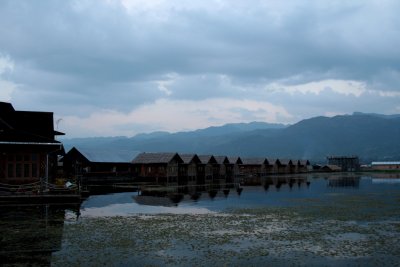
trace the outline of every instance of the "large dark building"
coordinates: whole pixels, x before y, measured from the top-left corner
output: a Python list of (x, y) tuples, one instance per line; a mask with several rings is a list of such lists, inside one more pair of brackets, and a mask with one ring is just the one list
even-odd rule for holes
[(56, 140), (55, 136), (64, 134), (54, 130), (53, 116), (53, 112), (16, 111), (10, 103), (0, 102), (0, 183), (19, 184), (34, 182), (38, 181), (42, 178), (46, 178), (51, 180), (55, 177), (57, 169), (57, 155), (63, 151), (63, 147), (61, 143)]
[(360, 170), (360, 166), (359, 159), (357, 156), (329, 156), (328, 158), (327, 156), (328, 165), (335, 165), (340, 167), (341, 169), (341, 171), (358, 171)]

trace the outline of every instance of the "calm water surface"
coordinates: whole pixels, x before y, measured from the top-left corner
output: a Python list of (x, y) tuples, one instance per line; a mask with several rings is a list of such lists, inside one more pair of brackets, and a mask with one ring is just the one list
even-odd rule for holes
[(96, 266), (100, 264), (120, 266), (208, 266), (212, 264), (216, 266), (240, 266), (257, 265), (280, 266), (284, 265), (305, 266), (329, 266), (374, 265), (397, 266), (400, 261), (400, 244), (395, 240), (400, 240), (400, 179), (367, 175), (314, 175), (275, 177), (256, 181), (252, 185), (228, 186), (223, 183), (209, 187), (181, 188), (162, 196), (133, 192), (91, 196), (80, 205), (60, 206), (47, 205), (35, 206), (1, 207), (1, 220), (0, 260), (3, 266), (23, 266), (27, 265), (48, 266)]

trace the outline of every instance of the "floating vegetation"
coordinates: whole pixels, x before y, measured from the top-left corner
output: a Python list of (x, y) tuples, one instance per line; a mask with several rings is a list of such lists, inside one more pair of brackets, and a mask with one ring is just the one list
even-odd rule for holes
[[(207, 201), (205, 193), (195, 202), (183, 202), (172, 207), (133, 204), (130, 194), (125, 202), (117, 204), (110, 201), (104, 206), (88, 205), (82, 209), (66, 211), (44, 206), (37, 210), (4, 210), (0, 219), (2, 234), (0, 238), (0, 254), (2, 266), (47, 265), (62, 266), (226, 266), (398, 266), (400, 259), (400, 187), (386, 185), (372, 186), (369, 180), (362, 180), (357, 190), (350, 188), (326, 187), (327, 181), (314, 179), (309, 188), (291, 191), (283, 186), (279, 192), (270, 190), (266, 195), (264, 188), (246, 187), (240, 197), (232, 193), (226, 198), (218, 194), (213, 200)], [(21, 252), (25, 253), (24, 257), (18, 256)]]
[[(83, 218), (75, 223), (65, 224), (63, 243), (60, 251), (53, 254), (52, 263), (57, 266), (66, 266), (83, 265), (87, 266), (108, 265), (116, 266), (125, 265), (162, 266), (220, 266), (261, 265), (279, 266), (283, 265), (310, 266), (335, 266), (339, 264), (371, 266), (382, 264), (386, 266), (394, 266), (400, 262), (400, 232), (399, 223), (400, 215), (398, 210), (389, 208), (381, 213), (374, 213), (374, 207), (368, 212), (367, 207), (371, 205), (370, 201), (352, 196), (348, 198), (342, 198), (333, 204), (317, 206), (240, 209), (233, 209), (224, 213), (208, 214), (180, 214), (138, 215), (127, 217)], [(363, 215), (356, 211), (348, 203), (356, 204), (358, 210), (363, 210)], [(383, 203), (375, 202), (379, 206)]]

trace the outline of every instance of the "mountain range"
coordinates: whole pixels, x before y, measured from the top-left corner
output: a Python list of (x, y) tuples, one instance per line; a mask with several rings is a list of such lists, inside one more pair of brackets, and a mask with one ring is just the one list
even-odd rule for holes
[(63, 139), (62, 141), (67, 151), (74, 146), (78, 148), (94, 151), (106, 151), (110, 153), (117, 153), (123, 151), (132, 151), (132, 155), (142, 152), (170, 152), (225, 155), (247, 157), (268, 157), (275, 158), (308, 159), (314, 162), (325, 162), (326, 156), (333, 155), (357, 155), (364, 164), (373, 161), (387, 161), (400, 160), (400, 115), (368, 114), (357, 112), (350, 115), (342, 115), (331, 117), (316, 117), (304, 120), (292, 125), (274, 124), (260, 122), (229, 124), (218, 127), (211, 127), (193, 131), (172, 133), (164, 132), (155, 132), (147, 134), (139, 134), (133, 137), (102, 137)]

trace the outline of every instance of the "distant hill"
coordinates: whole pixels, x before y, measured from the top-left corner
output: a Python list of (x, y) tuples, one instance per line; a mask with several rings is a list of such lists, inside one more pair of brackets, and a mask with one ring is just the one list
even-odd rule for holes
[(323, 163), (327, 155), (358, 155), (362, 161), (367, 163), (376, 160), (400, 160), (400, 115), (386, 115), (355, 113), (351, 115), (346, 115), (331, 117), (316, 117), (301, 121), (293, 125), (287, 126), (280, 124), (254, 123), (244, 124), (229, 124), (219, 127), (214, 127), (188, 132), (169, 133), (160, 132), (128, 138), (124, 137), (71, 139), (63, 141), (67, 149), (73, 145), (97, 148), (107, 149), (112, 153), (113, 151), (126, 150), (154, 152), (167, 151), (207, 154), (250, 156), (264, 156), (282, 158), (302, 158)]

